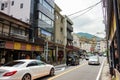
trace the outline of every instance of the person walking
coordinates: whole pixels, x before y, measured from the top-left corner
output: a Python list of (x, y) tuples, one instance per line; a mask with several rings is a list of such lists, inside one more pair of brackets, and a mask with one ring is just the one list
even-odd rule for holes
[(35, 59), (40, 60), (40, 56), (37, 52), (36, 57), (37, 58)]
[(1, 60), (1, 64), (2, 66), (5, 62), (5, 56), (3, 54)]

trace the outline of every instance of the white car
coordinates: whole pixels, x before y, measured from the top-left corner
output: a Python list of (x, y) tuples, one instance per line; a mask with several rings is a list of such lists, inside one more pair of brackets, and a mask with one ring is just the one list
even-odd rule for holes
[(27, 59), (24, 59), (20, 60), (16, 60), (8, 63), (0, 67), (0, 80), (31, 80), (42, 77), (48, 75), (49, 75), (53, 76), (55, 72), (55, 69), (53, 65), (47, 64), (39, 60)]
[(91, 64), (98, 64), (99, 65), (100, 64), (99, 59), (99, 57), (97, 56), (90, 56), (88, 62), (89, 66)]

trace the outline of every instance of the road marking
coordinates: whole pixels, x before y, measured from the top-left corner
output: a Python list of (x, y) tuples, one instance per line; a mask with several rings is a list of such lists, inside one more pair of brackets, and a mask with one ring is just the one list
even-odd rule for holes
[(88, 64), (86, 63), (88, 62), (84, 63), (74, 68), (64, 72), (55, 76), (48, 79), (46, 80), (52, 80), (65, 74), (70, 72), (83, 66), (86, 64)]
[(102, 76), (101, 75), (104, 65), (106, 58), (104, 58), (103, 62), (102, 60), (102, 65), (101, 66), (98, 74), (96, 80), (100, 80), (98, 79)]

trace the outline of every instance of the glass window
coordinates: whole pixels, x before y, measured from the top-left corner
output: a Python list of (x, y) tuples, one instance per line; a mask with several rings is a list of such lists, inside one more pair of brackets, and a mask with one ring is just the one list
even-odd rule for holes
[(8, 25), (4, 25), (3, 29), (3, 33), (4, 35), (8, 35), (9, 33), (9, 26)]
[(43, 1), (43, 6), (48, 9), (51, 13), (54, 13), (54, 9), (44, 0)]
[(21, 3), (20, 6), (20, 8), (23, 8), (23, 3)]
[(37, 62), (35, 61), (30, 62), (27, 66), (27, 67), (34, 66), (38, 66)]
[(14, 5), (14, 1), (12, 1), (11, 5), (13, 6)]
[(52, 20), (45, 15), (40, 12), (39, 13), (39, 19), (43, 20), (45, 22), (53, 27), (54, 23)]
[(3, 2), (1, 5), (1, 10), (4, 10), (4, 6), (5, 6)]
[(42, 14), (43, 13), (39, 12), (39, 19), (42, 19)]
[(25, 30), (16, 28), (17, 27), (12, 27), (11, 30), (12, 35), (13, 34), (17, 34), (25, 36)]
[(16, 67), (20, 66), (21, 65), (25, 63), (22, 61), (13, 61), (11, 62), (10, 62), (4, 65), (3, 66)]
[(45, 65), (45, 63), (41, 61), (36, 62), (39, 64), (37, 65)]

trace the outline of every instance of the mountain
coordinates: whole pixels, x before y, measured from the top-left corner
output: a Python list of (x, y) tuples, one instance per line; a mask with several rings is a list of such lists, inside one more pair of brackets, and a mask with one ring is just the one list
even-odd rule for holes
[(93, 39), (91, 38), (95, 37), (97, 38), (97, 40), (103, 39), (99, 37), (88, 33), (79, 32), (77, 33), (76, 34), (81, 37), (85, 37), (89, 39)]

